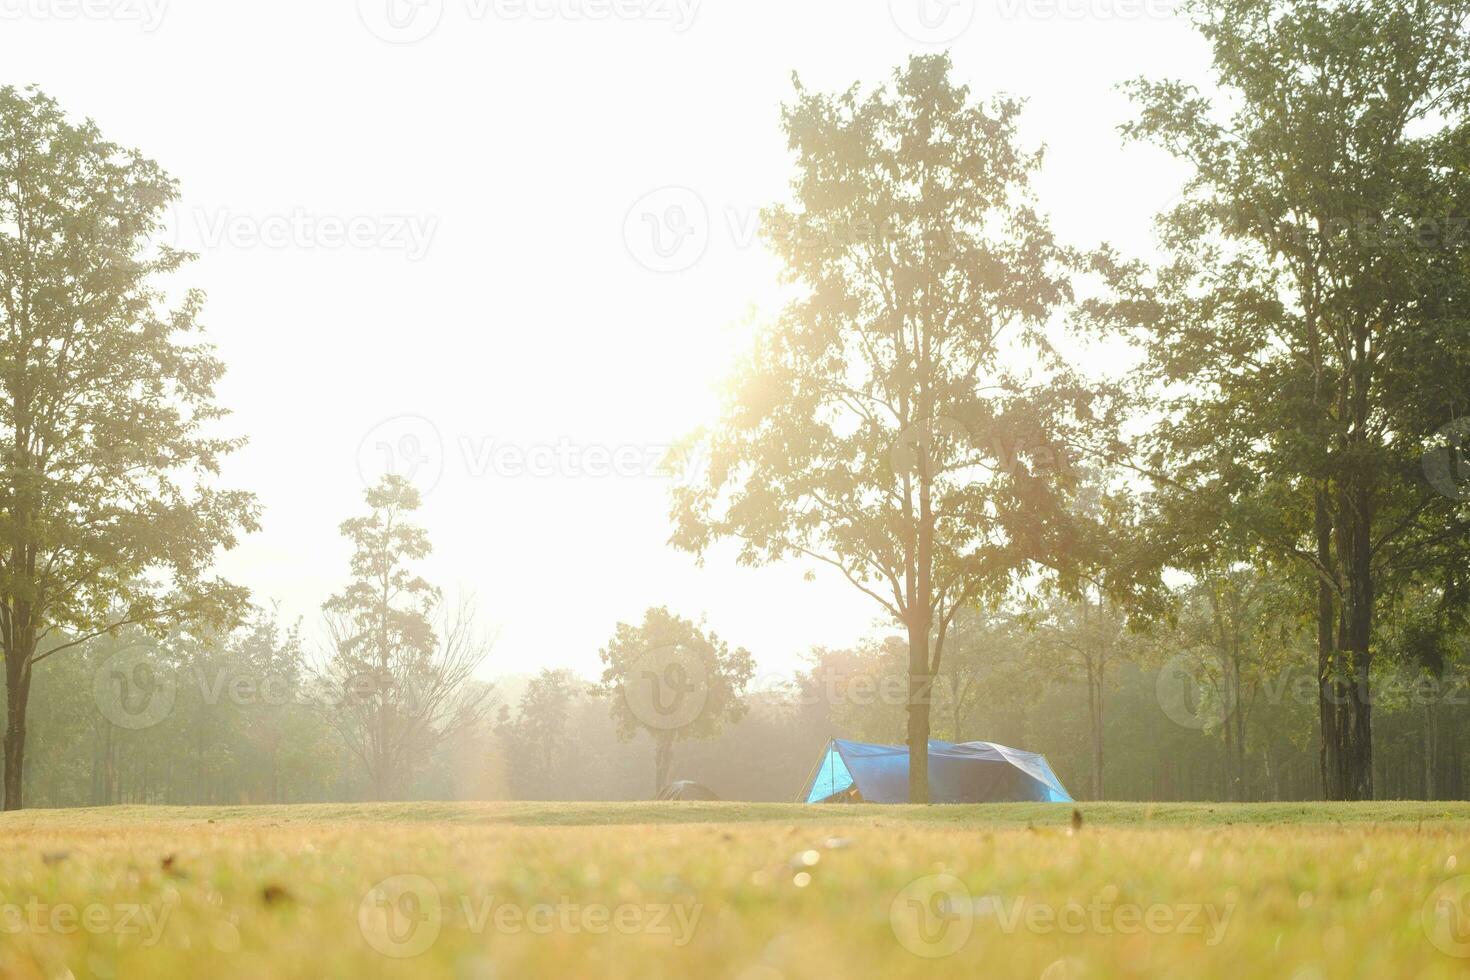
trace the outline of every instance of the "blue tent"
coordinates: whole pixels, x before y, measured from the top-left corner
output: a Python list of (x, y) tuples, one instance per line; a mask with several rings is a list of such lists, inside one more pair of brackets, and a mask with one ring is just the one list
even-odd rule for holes
[[(1043, 755), (986, 742), (951, 743), (931, 739), (929, 746), (930, 801), (937, 803), (1026, 802), (1073, 802)], [(855, 787), (864, 802), (905, 804), (908, 800), (908, 748), (901, 746), (874, 745), (836, 739), (830, 741), (803, 794), (804, 803), (839, 801)]]

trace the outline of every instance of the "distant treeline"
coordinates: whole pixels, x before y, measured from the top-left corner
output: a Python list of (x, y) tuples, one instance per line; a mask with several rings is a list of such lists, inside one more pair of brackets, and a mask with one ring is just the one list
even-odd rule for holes
[[(1189, 632), (1209, 599), (1197, 592), (1185, 597), (1180, 620), (1139, 636), (1109, 626), (1107, 609), (1084, 621), (1072, 606), (1056, 603), (1031, 611), (974, 612), (963, 619), (933, 694), (934, 737), (953, 741), (990, 740), (1045, 753), (1075, 797), (1148, 800), (1305, 800), (1321, 798), (1313, 650), (1296, 631), (1274, 632), (1268, 644), (1241, 644), (1238, 665)], [(332, 726), (335, 693), (323, 686), (295, 633), (265, 615), (223, 640), (102, 638), (38, 668), (26, 796), (37, 807), (64, 807), (124, 803), (199, 804), (354, 801), (376, 798), (372, 781)], [(570, 671), (549, 669), (533, 677), (506, 678), (490, 690), (490, 709), (476, 726), (410, 760), (410, 779), (396, 795), (411, 799), (647, 800), (655, 794), (654, 748), (647, 731), (620, 742), (609, 692)], [(796, 798), (828, 738), (836, 736), (898, 745), (904, 739), (906, 645), (891, 636), (850, 650), (814, 650), (797, 676), (755, 676), (744, 693), (747, 714), (711, 739), (678, 742), (671, 777), (703, 781), (726, 799), (788, 801)], [(1462, 659), (1440, 672), (1402, 669), (1377, 679), (1375, 779), (1382, 798), (1463, 799), (1467, 785), (1466, 737), (1470, 715)], [(1101, 670), (1101, 733), (1091, 723), (1089, 674)], [(1262, 636), (1260, 619), (1245, 622), (1245, 636)]]

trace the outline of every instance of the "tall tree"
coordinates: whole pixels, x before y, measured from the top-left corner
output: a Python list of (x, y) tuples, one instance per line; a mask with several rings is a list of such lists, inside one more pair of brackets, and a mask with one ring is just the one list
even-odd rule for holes
[(942, 677), (948, 701), (949, 740), (958, 743), (966, 740), (967, 722), (974, 708), (984, 695), (983, 674), (987, 649), (1002, 636), (1008, 624), (1000, 620), (992, 609), (976, 607), (955, 616), (949, 652), (936, 676)]
[(0, 88), (0, 642), (5, 662), (4, 807), (22, 808), (28, 706), (34, 669), (42, 660), (132, 624), (156, 630), (186, 622), (220, 625), (234, 618), (245, 602), (245, 591), (207, 575), (217, 551), (233, 546), (239, 533), (256, 529), (257, 504), (251, 494), (212, 488), (222, 458), (244, 441), (213, 434), (225, 412), (213, 399), (223, 366), (200, 336), (201, 293), (189, 289), (172, 306), (160, 283), (191, 257), (156, 243), (177, 186), (153, 161), (104, 140), (94, 123), (69, 121), (55, 102), (34, 89)]
[(1050, 673), (1083, 683), (1086, 693), (1090, 766), (1090, 799), (1103, 800), (1105, 789), (1105, 722), (1106, 700), (1114, 676), (1121, 665), (1134, 656), (1135, 650), (1126, 631), (1126, 616), (1106, 589), (1099, 584), (1086, 582), (1068, 598), (1053, 600), (1036, 620), (1036, 634), (1033, 638), (1039, 664)]
[(413, 769), (437, 746), (482, 720), (489, 688), (473, 683), (473, 674), (489, 653), (489, 643), (477, 633), (471, 608), (465, 603), (447, 608), (440, 591), (414, 572), (409, 564), (427, 557), (431, 548), (426, 532), (410, 520), (421, 503), (419, 492), (402, 476), (390, 474), (364, 494), (371, 513), (342, 522), (341, 533), (353, 543), (350, 585), (323, 605), (332, 646), (323, 671), (328, 715), (347, 747), (363, 765), (375, 800), (391, 799), (403, 792)]
[(506, 758), (511, 788), (519, 798), (562, 799), (567, 787), (562, 764), (571, 741), (571, 716), (589, 687), (571, 670), (545, 668), (526, 686), (513, 717), (509, 705), (501, 705), (496, 731)]
[(902, 738), (906, 723), (907, 707), (907, 645), (904, 637), (893, 635), (867, 637), (853, 649), (840, 650), (816, 648), (805, 656), (809, 666), (798, 678), (800, 695), (806, 703), (819, 707), (824, 716), (822, 732), (827, 739), (836, 733), (870, 742), (888, 743)]
[(620, 739), (629, 741), (640, 731), (646, 731), (655, 743), (655, 794), (668, 784), (676, 742), (719, 736), (725, 725), (740, 720), (748, 710), (742, 695), (755, 670), (751, 654), (742, 648), (732, 649), (714, 633), (664, 608), (648, 609), (641, 624), (619, 623), (611, 640), (599, 653), (605, 665), (601, 690), (611, 695), (611, 704)]
[[(702, 555), (717, 538), (739, 539), (741, 563), (754, 564), (793, 558), (836, 569), (907, 632), (910, 799), (927, 801), (931, 692), (953, 616), (1038, 555), (1065, 555), (1065, 513), (1054, 491), (1065, 482), (1069, 422), (1088, 402), (1082, 387), (1062, 382), (1042, 329), (1055, 307), (1069, 297), (1064, 254), (1032, 204), (1029, 181), (1041, 158), (1017, 145), (1018, 100), (977, 101), (951, 80), (948, 56), (914, 57), (887, 86), (865, 95), (856, 88), (831, 96), (798, 89), (782, 120), (796, 163), (793, 205), (764, 213), (764, 233), (799, 295), (763, 333), (732, 383), (722, 420), (713, 432), (692, 437), (709, 463), (705, 479), (674, 491), (675, 545)], [(1005, 352), (1029, 349), (1035, 356), (1024, 375), (1003, 365)]]
[(1166, 511), (1200, 537), (1222, 520), (1249, 531), (1268, 554), (1295, 562), (1315, 591), (1322, 771), (1325, 793), (1336, 800), (1373, 798), (1371, 677), (1377, 613), (1411, 581), (1465, 567), (1467, 516), (1463, 501), (1435, 490), (1421, 475), (1420, 459), (1432, 434), (1466, 414), (1470, 377), (1466, 218), (1470, 215), (1470, 4), (1462, 0), (1196, 0), (1191, 9), (1211, 46), (1223, 109), (1183, 83), (1138, 81), (1130, 88), (1142, 112), (1125, 134), (1163, 146), (1195, 167), (1180, 205), (1160, 221), (1166, 259), (1157, 270), (1111, 265), (1124, 300), (1109, 311), (1147, 350), (1145, 381), (1156, 417), (1138, 460), (1157, 478)]
[(307, 663), (299, 621), (285, 626), (280, 623), (279, 606), (273, 605), (270, 609), (256, 608), (251, 619), (231, 640), (230, 652), (235, 663), (234, 676), (245, 678), (251, 685), (249, 712), (248, 741), (261, 757), (263, 772), (260, 796), (272, 803), (282, 802), (282, 770), (287, 756), (296, 748), (292, 743), (304, 730), (303, 722), (309, 709), (304, 697)]
[(1248, 726), (1263, 686), (1270, 680), (1287, 675), (1302, 636), (1300, 590), (1291, 588), (1277, 567), (1233, 564), (1226, 560), (1221, 563), (1196, 569), (1194, 581), (1182, 592), (1177, 634), (1182, 648), (1195, 653), (1194, 675), (1207, 688), (1212, 708), (1206, 720), (1220, 731), (1224, 744), (1226, 800), (1243, 801), (1253, 798), (1246, 761)]

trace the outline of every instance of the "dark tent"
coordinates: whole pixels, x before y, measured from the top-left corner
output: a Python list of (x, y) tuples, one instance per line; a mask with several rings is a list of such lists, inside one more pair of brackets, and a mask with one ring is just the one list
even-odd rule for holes
[(717, 801), (721, 798), (707, 787), (697, 782), (684, 780), (671, 783), (658, 794), (658, 801)]
[[(929, 741), (929, 778), (932, 803), (1028, 802), (1073, 802), (1043, 756), (987, 742), (951, 743), (933, 740)], [(908, 751), (906, 747), (875, 745), (834, 739), (828, 744), (800, 799), (807, 803), (836, 802), (906, 803), (908, 799)]]

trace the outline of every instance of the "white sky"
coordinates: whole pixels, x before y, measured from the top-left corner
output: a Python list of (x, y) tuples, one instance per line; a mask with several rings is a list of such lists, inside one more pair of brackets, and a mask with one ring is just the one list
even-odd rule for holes
[[(790, 163), (778, 123), (793, 69), (824, 91), (883, 79), (912, 52), (951, 48), (958, 75), (979, 95), (1001, 90), (1029, 97), (1025, 137), (1049, 148), (1038, 194), (1064, 239), (1081, 246), (1107, 240), (1136, 252), (1148, 247), (1151, 216), (1175, 195), (1182, 171), (1155, 150), (1122, 147), (1115, 128), (1130, 111), (1114, 84), (1135, 76), (1203, 78), (1206, 46), (1156, 0), (361, 0), (0, 0), (0, 84), (37, 83), (75, 116), (92, 116), (110, 139), (142, 149), (183, 183), (179, 240), (202, 254), (184, 280), (208, 291), (207, 325), (230, 369), (219, 396), (252, 444), (230, 461), (226, 482), (260, 494), (266, 528), (221, 562), (223, 572), (316, 626), (318, 604), (345, 581), (348, 549), (336, 525), (362, 509), (363, 477), (382, 472), (382, 445), (420, 449), (419, 479), (434, 483), (421, 516), (437, 550), (423, 572), (438, 584), (475, 593), (484, 619), (501, 627), (488, 675), (567, 665), (592, 676), (614, 624), (659, 603), (698, 619), (755, 654), (762, 672), (787, 672), (809, 646), (849, 644), (873, 628), (876, 607), (841, 580), (802, 581), (802, 567), (737, 570), (726, 549), (701, 568), (667, 546), (667, 483), (655, 476), (587, 476), (600, 448), (643, 460), (714, 413), (713, 387), (748, 340), (747, 311), (775, 304), (777, 268), (753, 238), (755, 210), (785, 195)], [(551, 476), (513, 476), (492, 447), (549, 462)], [(352, 221), (354, 242), (333, 241), (342, 223)], [(673, 239), (679, 213), (694, 233)]]

